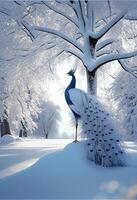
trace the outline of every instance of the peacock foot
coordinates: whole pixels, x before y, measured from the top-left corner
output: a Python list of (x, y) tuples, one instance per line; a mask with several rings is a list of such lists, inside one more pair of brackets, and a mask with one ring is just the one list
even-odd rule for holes
[(73, 143), (75, 143), (80, 142), (78, 140), (74, 140)]

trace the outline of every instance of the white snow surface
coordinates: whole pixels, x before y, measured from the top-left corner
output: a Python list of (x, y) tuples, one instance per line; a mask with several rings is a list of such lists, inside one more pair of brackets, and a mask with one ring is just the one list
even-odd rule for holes
[(6, 144), (11, 143), (15, 141), (21, 140), (21, 138), (13, 136), (14, 135), (7, 135), (9, 134), (2, 136), (0, 139), (0, 144)]
[(14, 141), (13, 143), (5, 145), (0, 145), (0, 199), (72, 199), (114, 199), (129, 200), (137, 198), (137, 144), (130, 142), (124, 143), (129, 159), (129, 166), (125, 167), (105, 168), (96, 165), (92, 162), (86, 159), (86, 155), (85, 140), (78, 143), (72, 143), (72, 140), (52, 139), (45, 140), (39, 139), (26, 139), (19, 141)]

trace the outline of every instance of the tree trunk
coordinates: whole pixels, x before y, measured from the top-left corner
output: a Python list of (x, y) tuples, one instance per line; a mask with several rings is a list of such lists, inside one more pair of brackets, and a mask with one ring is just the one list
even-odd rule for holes
[(23, 136), (26, 137), (27, 137), (27, 133), (26, 129), (24, 130), (23, 131)]
[(22, 120), (21, 121), (22, 128), (21, 131), (22, 129), (21, 135), (22, 133), (22, 137), (27, 137), (27, 130)]
[(2, 122), (1, 120), (1, 136), (7, 135), (11, 135), (11, 133), (9, 123), (7, 119), (5, 117)]
[(87, 77), (87, 89), (88, 93), (96, 96), (97, 94), (97, 82), (96, 71), (98, 70), (95, 70), (91, 72), (90, 73), (87, 69), (86, 71)]
[(19, 134), (19, 137), (22, 137), (23, 136), (23, 132), (21, 128)]
[(45, 135), (46, 139), (48, 139), (48, 134)]

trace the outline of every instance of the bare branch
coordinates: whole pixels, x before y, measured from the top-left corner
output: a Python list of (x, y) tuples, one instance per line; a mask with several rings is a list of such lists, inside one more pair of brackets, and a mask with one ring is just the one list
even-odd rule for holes
[(10, 17), (10, 14), (5, 10), (1, 8), (0, 9), (0, 13), (4, 14)]
[(111, 7), (110, 0), (107, 0), (108, 5), (109, 9), (109, 14), (111, 20), (112, 12)]
[(22, 6), (22, 5), (21, 1), (14, 1), (14, 3), (20, 6)]

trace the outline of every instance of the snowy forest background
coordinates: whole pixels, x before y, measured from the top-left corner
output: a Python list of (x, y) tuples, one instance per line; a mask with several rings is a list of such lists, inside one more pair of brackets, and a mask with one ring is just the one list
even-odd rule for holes
[[(96, 66), (96, 80), (94, 86), (98, 97), (105, 105), (112, 114), (115, 122), (122, 131), (122, 135), (125, 139), (134, 141), (137, 140), (137, 127), (136, 123), (137, 119), (137, 79), (136, 75), (137, 51), (137, 15), (136, 11), (137, 1), (132, 1), (66, 1), (55, 0), (57, 1), (0, 1), (0, 98), (0, 135), (11, 134), (22, 137), (27, 137), (62, 138), (72, 138), (74, 133), (73, 122), (74, 121), (66, 104), (64, 98), (64, 91), (70, 80), (65, 74), (72, 68), (76, 68), (77, 84), (77, 88), (81, 88), (85, 90), (88, 86), (88, 92), (91, 93), (90, 87), (87, 83), (87, 69), (90, 71), (92, 67)], [(83, 23), (85, 19), (75, 13), (78, 2), (82, 2), (79, 8), (84, 15), (84, 6), (89, 5), (89, 17), (92, 17), (87, 27), (92, 27), (92, 33), (96, 32), (98, 35), (102, 33), (99, 38), (96, 49), (93, 42), (92, 50), (93, 58), (88, 60), (88, 48), (86, 42), (89, 29), (84, 30)], [(84, 56), (80, 53), (82, 44), (84, 47)], [(95, 59), (98, 63), (93, 66), (89, 66)], [(92, 34), (95, 42), (97, 35)], [(102, 56), (106, 56), (105, 60), (102, 61)], [(113, 57), (106, 57), (113, 54)], [(80, 21), (75, 17), (79, 17)]]

